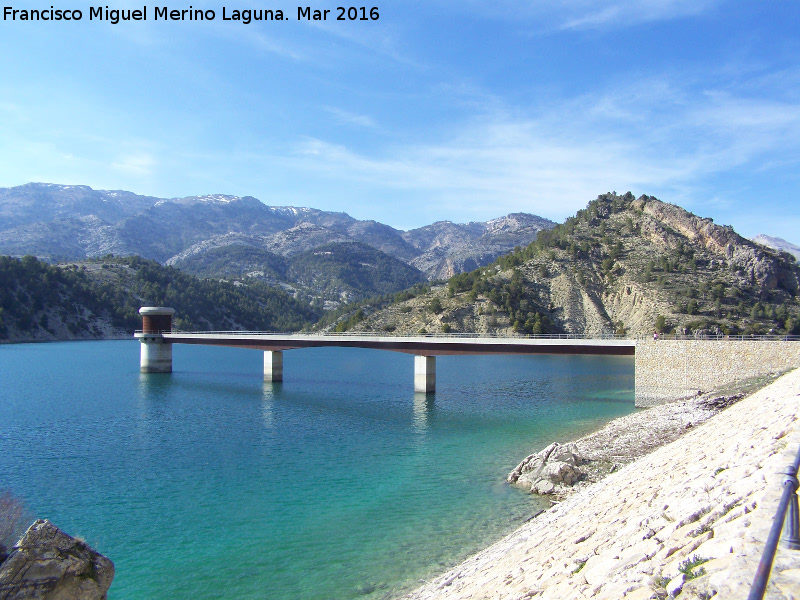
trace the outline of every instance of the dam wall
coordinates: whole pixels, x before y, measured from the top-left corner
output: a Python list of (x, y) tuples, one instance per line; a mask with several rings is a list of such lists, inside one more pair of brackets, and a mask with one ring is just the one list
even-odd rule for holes
[(641, 340), (636, 342), (635, 357), (635, 405), (642, 408), (657, 405), (671, 400), (693, 396), (736, 381), (777, 373), (800, 367), (800, 341), (721, 340)]

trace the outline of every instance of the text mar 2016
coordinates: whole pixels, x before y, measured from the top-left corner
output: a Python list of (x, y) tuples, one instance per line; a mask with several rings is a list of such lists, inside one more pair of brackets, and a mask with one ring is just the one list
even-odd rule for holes
[[(12, 6), (5, 6), (3, 13), (3, 21), (81, 21), (87, 13), (90, 21), (102, 21), (114, 24), (130, 21), (148, 21), (150, 15), (153, 21), (214, 21), (217, 17), (217, 12), (210, 9), (196, 9), (191, 6), (187, 9), (171, 9), (167, 7), (152, 7), (148, 14), (148, 7), (144, 6), (140, 9), (115, 9), (108, 6), (90, 7), (87, 12), (77, 9), (56, 9), (52, 6), (48, 9), (16, 9)], [(379, 7), (337, 7), (333, 9), (319, 9), (308, 6), (297, 8), (297, 21), (326, 21), (330, 19), (340, 21), (377, 21), (380, 17)], [(234, 21), (244, 24), (263, 21), (285, 21), (290, 19), (281, 9), (231, 9), (222, 6), (221, 21)]]

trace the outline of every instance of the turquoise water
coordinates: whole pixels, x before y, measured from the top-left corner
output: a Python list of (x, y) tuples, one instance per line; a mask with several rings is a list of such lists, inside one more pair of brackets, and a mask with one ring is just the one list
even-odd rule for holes
[(437, 358), (437, 394), (413, 394), (413, 356), (359, 349), (310, 349), (285, 352), (283, 384), (263, 384), (261, 351), (176, 345), (172, 375), (139, 375), (137, 341), (0, 345), (0, 485), (23, 499), (32, 513), (82, 538), (115, 561), (116, 575), (108, 599), (368, 599), (394, 597), (514, 529), (540, 507), (538, 500), (504, 484), (505, 475), (525, 456), (553, 441), (573, 438), (633, 409), (633, 360), (627, 357), (465, 356)]

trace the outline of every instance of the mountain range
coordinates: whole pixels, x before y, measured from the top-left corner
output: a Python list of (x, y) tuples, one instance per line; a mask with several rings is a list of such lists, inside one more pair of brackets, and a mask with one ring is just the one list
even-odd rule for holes
[(189, 328), (297, 328), (306, 327), (395, 331), (404, 333), (439, 332), (622, 334), (647, 335), (654, 331), (685, 335), (722, 334), (800, 334), (800, 274), (793, 244), (763, 235), (749, 241), (727, 227), (650, 196), (603, 194), (561, 225), (521, 212), (490, 221), (459, 224), (446, 221), (404, 232), (374, 221), (359, 221), (344, 213), (293, 207), (270, 207), (253, 198), (216, 195), (163, 200), (120, 191), (99, 191), (83, 186), (30, 184), (0, 190), (0, 254), (10, 254), (0, 268), (0, 329), (9, 340), (118, 335), (136, 324), (136, 306), (153, 302), (177, 306), (181, 326)]
[[(395, 292), (417, 282), (444, 278), (483, 266), (518, 246), (527, 246), (542, 231), (556, 226), (554, 222), (526, 213), (516, 213), (486, 222), (455, 223), (443, 221), (405, 232), (375, 221), (356, 219), (344, 213), (286, 206), (268, 206), (251, 196), (214, 195), (167, 199), (136, 195), (130, 192), (95, 190), (90, 187), (32, 183), (12, 188), (0, 188), (0, 253), (12, 256), (33, 255), (50, 262), (97, 258), (112, 254), (118, 256), (137, 255), (202, 276), (231, 278), (254, 277), (273, 285), (280, 285), (297, 296), (325, 303), (329, 307), (379, 293)], [(364, 273), (343, 273), (356, 264)], [(318, 273), (310, 277), (317, 261)], [(378, 272), (367, 276), (368, 269)]]

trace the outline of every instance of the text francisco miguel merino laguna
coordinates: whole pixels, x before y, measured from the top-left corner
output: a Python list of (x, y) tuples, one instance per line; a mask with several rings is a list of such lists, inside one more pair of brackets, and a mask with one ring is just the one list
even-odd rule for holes
[[(379, 19), (378, 7), (337, 7), (335, 12), (338, 16), (331, 15), (331, 10), (326, 9), (318, 10), (307, 6), (297, 8), (297, 20), (306, 21), (327, 21), (329, 16), (337, 20), (362, 21), (374, 21)], [(52, 6), (48, 9), (16, 9), (10, 6), (5, 6), (3, 12), (3, 21), (81, 21), (84, 17), (84, 11), (76, 9), (56, 9)], [(148, 7), (144, 6), (140, 9), (111, 9), (107, 6), (91, 7), (86, 11), (89, 20), (107, 21), (114, 25), (122, 21), (148, 21)], [(152, 7), (150, 14), (154, 21), (213, 21), (218, 16), (214, 10), (195, 9), (191, 6), (187, 9), (173, 9), (165, 7)], [(289, 20), (282, 10), (262, 9), (249, 10), (231, 9), (222, 6), (222, 21), (238, 21), (245, 25), (253, 21)]]

